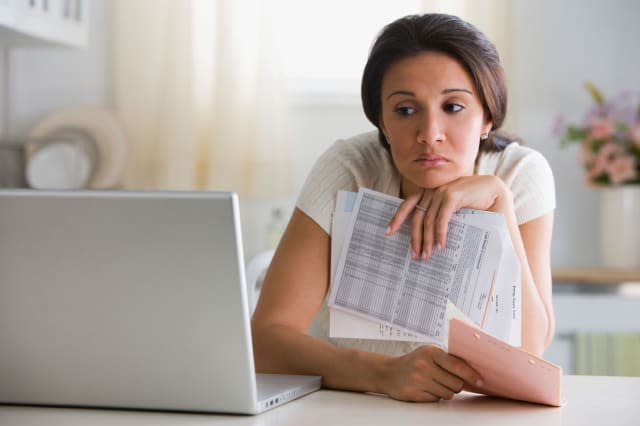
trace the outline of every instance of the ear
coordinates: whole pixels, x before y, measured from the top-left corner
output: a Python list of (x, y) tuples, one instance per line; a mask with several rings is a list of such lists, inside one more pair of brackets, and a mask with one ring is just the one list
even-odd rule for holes
[(388, 144), (389, 139), (388, 137), (388, 133), (387, 133), (383, 123), (381, 122), (380, 121), (378, 128), (379, 126), (379, 132), (380, 130), (383, 134)]
[(483, 125), (481, 130), (482, 130), (481, 134), (489, 134), (490, 130), (491, 131), (493, 124), (491, 120), (487, 120)]

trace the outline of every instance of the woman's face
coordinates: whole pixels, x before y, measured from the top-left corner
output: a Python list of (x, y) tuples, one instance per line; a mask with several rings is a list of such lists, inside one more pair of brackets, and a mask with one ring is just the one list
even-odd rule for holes
[(382, 111), (381, 127), (391, 148), (392, 157), (401, 174), (404, 196), (418, 188), (435, 188), (464, 176), (472, 175), (481, 137), (491, 129), (491, 122), (484, 119), (483, 108), (471, 78), (463, 67), (448, 55), (436, 52), (426, 52), (417, 56), (401, 59), (390, 66), (383, 78), (381, 91)]

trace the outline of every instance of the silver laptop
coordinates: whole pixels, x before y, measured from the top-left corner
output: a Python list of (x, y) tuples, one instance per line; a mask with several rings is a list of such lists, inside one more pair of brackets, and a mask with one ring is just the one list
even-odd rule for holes
[(320, 388), (320, 377), (255, 374), (250, 328), (237, 195), (230, 193), (83, 191), (76, 192), (1, 190), (0, 195), (0, 403), (60, 405), (257, 414)]

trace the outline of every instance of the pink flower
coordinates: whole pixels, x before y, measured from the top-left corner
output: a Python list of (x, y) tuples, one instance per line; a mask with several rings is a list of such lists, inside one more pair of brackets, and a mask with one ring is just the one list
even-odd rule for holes
[(611, 186), (623, 184), (635, 184), (640, 185), (640, 101), (634, 92), (627, 91), (609, 100), (605, 99), (599, 89), (589, 83), (584, 83), (595, 101), (595, 105), (589, 108), (578, 125), (566, 125), (561, 117), (557, 117), (554, 124), (554, 131), (562, 130), (561, 137), (561, 146), (564, 147), (572, 143), (580, 143), (579, 161), (585, 171), (585, 181), (590, 186)]
[(614, 185), (622, 183), (628, 180), (632, 180), (637, 178), (636, 163), (635, 157), (624, 153), (623, 155), (615, 156), (608, 166), (607, 171), (609, 176), (610, 182)]
[(594, 180), (604, 173), (608, 175), (610, 183), (614, 185), (636, 178), (636, 160), (634, 156), (627, 154), (622, 146), (613, 142), (606, 142), (594, 156), (592, 161), (586, 165), (587, 177), (588, 182)]
[(629, 130), (629, 136), (630, 138), (639, 149), (640, 147), (640, 123), (636, 123), (630, 127)]
[(600, 118), (593, 121), (590, 126), (590, 136), (594, 139), (604, 139), (614, 134), (615, 129), (614, 122), (609, 119), (602, 119)]
[(596, 154), (594, 159), (588, 172), (591, 178), (595, 178), (602, 173), (608, 171), (609, 165), (615, 158), (624, 154), (623, 148), (612, 142), (606, 142)]
[(589, 167), (593, 162), (595, 158), (595, 154), (593, 152), (591, 148), (591, 140), (587, 137), (581, 144), (580, 158), (581, 162), (585, 167)]

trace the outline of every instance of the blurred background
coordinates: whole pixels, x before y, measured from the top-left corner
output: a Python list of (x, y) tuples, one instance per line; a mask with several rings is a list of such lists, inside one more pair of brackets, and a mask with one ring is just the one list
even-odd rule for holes
[[(587, 186), (577, 146), (561, 150), (557, 118), (578, 123), (593, 102), (583, 83), (590, 80), (607, 96), (640, 89), (640, 2), (633, 0), (394, 0), (310, 1), (266, 0), (0, 0), (0, 174), (3, 186), (196, 190), (233, 190), (240, 194), (246, 260), (275, 247), (314, 160), (335, 141), (373, 128), (362, 113), (359, 97), (359, 80), (371, 43), (382, 26), (396, 18), (412, 13), (441, 12), (456, 14), (476, 25), (497, 45), (509, 82), (509, 110), (504, 129), (521, 137), (526, 144), (542, 152), (550, 163), (556, 178), (557, 204), (552, 253), (553, 267), (570, 273), (554, 275), (554, 301), (558, 315), (559, 333), (548, 355), (571, 372), (579, 365), (592, 363), (592, 374), (604, 363), (613, 375), (622, 362), (630, 375), (640, 356), (637, 346), (640, 328), (634, 287), (624, 283), (636, 281), (640, 252), (633, 251), (621, 274), (598, 276), (588, 272), (605, 266), (601, 233), (603, 191)], [(616, 352), (616, 361), (579, 358), (581, 352), (591, 354), (616, 344), (634, 348)]]

